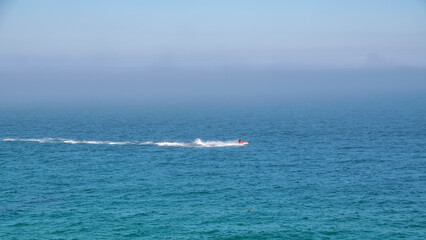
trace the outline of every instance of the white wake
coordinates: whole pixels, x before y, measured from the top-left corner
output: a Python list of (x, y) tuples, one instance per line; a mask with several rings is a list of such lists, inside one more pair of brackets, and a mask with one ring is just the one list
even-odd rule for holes
[(198, 138), (191, 142), (172, 142), (164, 141), (160, 142), (150, 141), (106, 141), (84, 140), (77, 140), (61, 138), (42, 138), (38, 139), (34, 138), (3, 138), (3, 141), (20, 142), (27, 142), (50, 143), (55, 143), (78, 144), (90, 144), (113, 145), (153, 145), (163, 147), (200, 147), (204, 148), (215, 147), (240, 147), (245, 145), (239, 144), (237, 140), (221, 141), (203, 141)]

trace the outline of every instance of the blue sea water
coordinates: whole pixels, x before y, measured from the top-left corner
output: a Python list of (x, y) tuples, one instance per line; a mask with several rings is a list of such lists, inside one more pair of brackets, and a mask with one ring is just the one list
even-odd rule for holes
[[(426, 108), (420, 101), (401, 103), (353, 103), (281, 106), (231, 107), (146, 107), (7, 109), (0, 109), (0, 239), (424, 239), (426, 234)], [(235, 144), (239, 138), (248, 141), (247, 147)]]

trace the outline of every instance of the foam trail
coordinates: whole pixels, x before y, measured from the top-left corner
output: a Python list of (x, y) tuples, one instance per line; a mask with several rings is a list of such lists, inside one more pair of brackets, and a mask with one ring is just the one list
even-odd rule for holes
[(202, 141), (201, 139), (197, 138), (194, 142), (195, 146), (204, 147), (230, 147), (235, 146), (239, 147), (244, 145), (239, 144), (236, 140), (224, 141)]
[(160, 142), (156, 143), (152, 143), (158, 146), (162, 146), (177, 147), (187, 147), (188, 145), (188, 143), (178, 142)]
[(3, 141), (25, 142), (29, 142), (50, 143), (58, 143), (79, 144), (99, 144), (120, 145), (132, 145), (139, 144), (136, 142), (131, 142), (127, 141), (125, 142), (105, 141), (96, 141), (78, 140), (59, 138), (47, 138), (35, 139), (29, 138), (31, 139), (15, 138), (4, 138)]
[(152, 143), (155, 145), (159, 146), (180, 147), (240, 147), (244, 145), (238, 143), (236, 140), (224, 141), (202, 141), (202, 140), (198, 138), (191, 142), (162, 142)]
[(62, 141), (63, 143), (78, 144), (101, 144), (106, 145), (104, 144), (113, 145), (133, 145), (137, 143), (133, 142), (123, 142), (105, 141), (95, 141), (77, 140), (69, 140), (67, 139)]
[(50, 138), (46, 138), (36, 139), (30, 138), (30, 139), (14, 138), (4, 138), (3, 141), (16, 141), (33, 142), (45, 143), (48, 142), (52, 142), (56, 139)]
[(123, 142), (115, 141), (105, 141), (83, 140), (77, 140), (61, 138), (42, 138), (38, 139), (30, 138), (26, 139), (22, 138), (3, 138), (3, 141), (18, 142), (27, 142), (50, 143), (55, 143), (78, 144), (84, 144), (107, 145), (153, 145), (163, 147), (197, 147), (201, 148), (219, 147), (239, 147), (243, 146), (234, 140), (226, 141), (203, 141), (198, 138), (191, 142), (170, 142), (164, 141), (160, 142), (148, 141), (143, 142), (137, 141), (121, 141)]

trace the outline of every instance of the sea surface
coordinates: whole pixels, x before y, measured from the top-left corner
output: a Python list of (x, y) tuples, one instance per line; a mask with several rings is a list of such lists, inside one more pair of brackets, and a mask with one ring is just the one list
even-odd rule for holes
[[(279, 105), (273, 106), (124, 107), (0, 108), (0, 239), (426, 239), (426, 103), (421, 101), (393, 102), (381, 101), (360, 103)], [(239, 137), (250, 143), (245, 146), (237, 144)]]

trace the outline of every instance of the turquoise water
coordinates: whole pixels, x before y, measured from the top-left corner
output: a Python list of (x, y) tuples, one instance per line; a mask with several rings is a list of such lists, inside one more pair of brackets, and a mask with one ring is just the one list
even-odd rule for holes
[[(0, 239), (280, 239), (424, 239), (426, 232), (426, 108), (418, 102), (393, 104), (386, 103), (253, 107), (107, 108), (29, 109), (1, 109), (0, 114)], [(234, 143), (240, 137), (249, 142), (246, 147)]]

